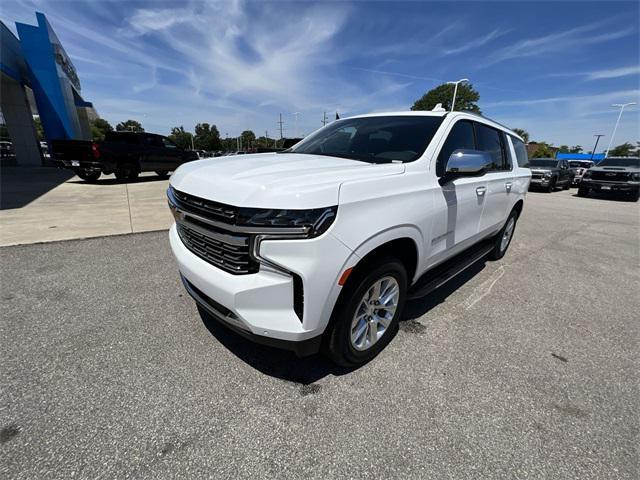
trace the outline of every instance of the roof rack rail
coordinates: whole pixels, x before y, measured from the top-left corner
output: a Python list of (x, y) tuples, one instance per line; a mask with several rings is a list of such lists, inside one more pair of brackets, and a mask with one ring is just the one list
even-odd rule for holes
[(450, 113), (463, 113), (482, 118), (490, 121), (508, 130), (513, 131), (513, 129), (496, 121), (495, 120), (480, 113), (469, 110), (458, 110), (460, 111), (455, 111)]

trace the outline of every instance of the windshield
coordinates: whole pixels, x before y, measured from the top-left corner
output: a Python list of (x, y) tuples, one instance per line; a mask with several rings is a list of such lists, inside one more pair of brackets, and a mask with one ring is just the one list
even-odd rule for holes
[(557, 161), (552, 159), (531, 159), (530, 162), (530, 166), (533, 167), (552, 167), (552, 168), (557, 166)]
[(570, 161), (569, 163), (571, 168), (589, 168), (592, 166), (592, 162), (588, 161)]
[(636, 167), (640, 168), (640, 158), (638, 157), (617, 158), (607, 158), (601, 161), (598, 165), (598, 167), (608, 166), (631, 167)]
[(392, 161), (409, 162), (414, 161), (422, 155), (441, 123), (443, 118), (439, 116), (382, 116), (380, 117), (368, 117), (338, 120), (319, 130), (296, 145), (282, 153), (297, 153), (333, 156), (374, 163), (388, 163)]

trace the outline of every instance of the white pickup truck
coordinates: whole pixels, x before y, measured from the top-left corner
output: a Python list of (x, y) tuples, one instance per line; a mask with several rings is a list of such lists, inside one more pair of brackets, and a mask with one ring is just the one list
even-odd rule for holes
[(499, 260), (509, 247), (530, 181), (525, 145), (514, 132), (489, 119), (472, 113), (435, 111), (374, 114), (342, 119), (327, 125), (284, 152), (206, 159), (183, 164), (172, 176), (167, 196), (176, 221), (170, 230), (170, 241), (184, 284), (201, 311), (256, 342), (289, 349), (303, 356), (322, 351), (340, 365), (361, 365), (377, 355), (394, 336), (406, 299), (424, 296), (485, 255)]

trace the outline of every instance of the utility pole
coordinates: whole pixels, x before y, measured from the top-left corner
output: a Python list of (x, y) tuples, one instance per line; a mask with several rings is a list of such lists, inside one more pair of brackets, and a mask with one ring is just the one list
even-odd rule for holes
[(594, 153), (595, 155), (597, 147), (600, 137), (601, 137), (605, 136), (602, 134), (598, 134), (594, 135), (596, 138), (596, 140), (594, 148), (593, 148), (590, 160), (593, 161)]
[(611, 105), (614, 107), (618, 107), (620, 108), (620, 112), (616, 121), (613, 132), (611, 136), (609, 144), (605, 153), (605, 158), (609, 157), (608, 156), (609, 151), (612, 145), (613, 140), (621, 118), (622, 114), (626, 106), (636, 105), (636, 102), (628, 102), (630, 103), (622, 104), (615, 104)]
[(326, 125), (328, 121), (326, 112), (323, 113), (323, 118), (322, 122), (323, 126), (327, 126)]
[(283, 126), (282, 115), (280, 112), (279, 116), (279, 120), (278, 124), (279, 124), (280, 135), (280, 139), (284, 138), (283, 137)]

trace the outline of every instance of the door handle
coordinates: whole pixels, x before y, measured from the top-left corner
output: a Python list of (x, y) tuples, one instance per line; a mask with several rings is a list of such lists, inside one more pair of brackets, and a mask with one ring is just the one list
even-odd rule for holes
[(476, 188), (476, 192), (478, 196), (484, 196), (486, 192), (486, 187), (481, 186)]
[(511, 190), (512, 186), (512, 182), (506, 182), (505, 185), (507, 193), (509, 193)]

